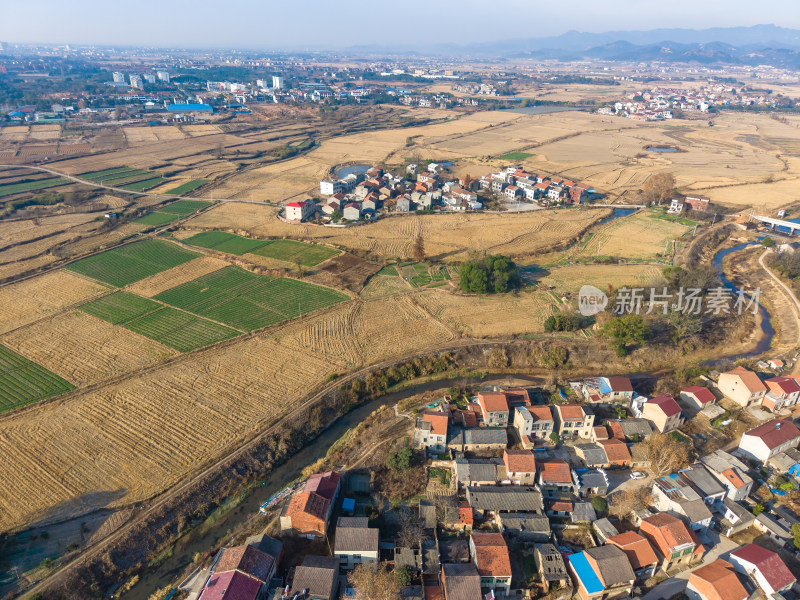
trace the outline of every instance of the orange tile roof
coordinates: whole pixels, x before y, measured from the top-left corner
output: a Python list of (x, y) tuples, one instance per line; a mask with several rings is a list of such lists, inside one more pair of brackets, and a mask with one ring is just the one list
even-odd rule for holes
[(539, 461), (539, 470), (542, 483), (572, 483), (571, 471), (569, 465), (566, 461), (559, 459), (549, 459)]
[(502, 534), (491, 532), (473, 532), (471, 538), (475, 548), (475, 562), (480, 576), (510, 577), (512, 573), (508, 548)]
[(724, 374), (730, 374), (737, 375), (745, 386), (751, 393), (763, 391), (767, 389), (757, 374), (741, 366), (739, 366), (734, 369)]
[(625, 552), (634, 570), (657, 563), (658, 559), (652, 547), (646, 538), (635, 532), (630, 531), (608, 538), (607, 543), (612, 544), (617, 546)]
[(689, 579), (689, 584), (699, 591), (706, 600), (746, 600), (750, 595), (743, 586), (731, 564), (722, 559), (717, 560), (701, 567), (692, 572)]
[(550, 504), (550, 510), (557, 512), (573, 512), (573, 503), (568, 501), (555, 501)]
[(560, 413), (563, 419), (572, 420), (583, 420), (585, 415), (583, 408), (579, 405), (575, 404), (566, 404), (564, 405), (556, 405), (557, 409)]
[(603, 447), (610, 462), (625, 461), (631, 461), (631, 454), (626, 444), (620, 440), (616, 439), (608, 439), (610, 440), (601, 441), (600, 443)]
[(741, 478), (731, 467), (721, 472), (722, 474), (727, 480), (731, 482), (736, 489), (742, 488), (745, 484)]
[(655, 542), (664, 556), (668, 556), (672, 553), (671, 549), (686, 544), (695, 543), (696, 538), (683, 521), (667, 513), (659, 513), (655, 515), (642, 520), (640, 527), (640, 531), (652, 535)]
[(623, 440), (626, 439), (620, 423), (618, 420), (612, 420), (607, 422), (607, 426), (610, 432), (612, 438)]
[(534, 417), (534, 421), (553, 421), (553, 418), (551, 410), (549, 406), (538, 405), (534, 406), (530, 406), (526, 407), (530, 414)]
[(501, 392), (483, 392), (478, 394), (478, 400), (485, 413), (486, 412), (490, 412), (509, 411), (508, 402), (505, 394)]
[(440, 412), (426, 411), (422, 417), (423, 421), (431, 423), (431, 432), (435, 435), (447, 436), (449, 418), (446, 413)]
[(434, 586), (424, 586), (424, 596), (425, 600), (443, 600), (443, 588), (438, 585)]
[(312, 491), (304, 491), (292, 497), (287, 508), (286, 515), (291, 516), (302, 513), (308, 514), (321, 519), (326, 519), (329, 504), (329, 500)]
[(532, 451), (528, 450), (505, 450), (503, 459), (508, 472), (519, 473), (536, 473), (536, 462)]
[(604, 441), (609, 439), (608, 429), (604, 426), (593, 426), (594, 435), (595, 439), (599, 441)]

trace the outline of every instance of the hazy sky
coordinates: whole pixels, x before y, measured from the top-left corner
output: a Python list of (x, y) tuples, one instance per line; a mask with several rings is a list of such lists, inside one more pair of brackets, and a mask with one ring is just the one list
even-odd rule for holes
[(374, 44), (412, 47), (416, 44), (487, 42), (503, 39), (553, 36), (572, 29), (595, 32), (628, 29), (648, 29), (666, 27), (700, 28), (771, 23), (792, 28), (800, 28), (800, 9), (796, 0), (671, 0), (665, 3), (652, 0), (617, 0), (609, 3), (596, 0), (411, 0), (388, 2), (384, 0), (214, 0), (137, 0), (130, 2), (115, 0), (1, 0), (0, 5), (0, 41), (179, 47), (233, 47), (270, 49), (291, 48), (341, 48), (355, 45)]

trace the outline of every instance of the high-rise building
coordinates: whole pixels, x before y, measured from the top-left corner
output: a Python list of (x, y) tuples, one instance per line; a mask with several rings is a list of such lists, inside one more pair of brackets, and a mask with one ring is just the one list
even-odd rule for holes
[(148, 74), (144, 74), (144, 77), (145, 81), (151, 84), (155, 84), (156, 82), (156, 75), (151, 73), (146, 73)]
[(159, 80), (163, 82), (168, 83), (170, 82), (170, 76), (168, 72), (166, 71), (157, 71), (157, 76)]
[(284, 80), (282, 76), (273, 76), (272, 79), (272, 87), (275, 89), (283, 89), (284, 85)]
[(113, 76), (112, 74), (114, 84), (115, 83), (125, 83), (125, 77), (124, 73), (120, 72), (113, 72)]
[(263, 89), (268, 88), (268, 84), (267, 80), (263, 79), (257, 79), (257, 86), (261, 89)]
[(130, 86), (133, 88), (142, 89), (143, 87), (142, 77), (140, 75), (130, 74)]

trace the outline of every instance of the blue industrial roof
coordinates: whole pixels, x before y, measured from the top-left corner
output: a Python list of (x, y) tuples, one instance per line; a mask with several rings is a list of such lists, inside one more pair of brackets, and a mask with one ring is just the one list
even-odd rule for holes
[(355, 508), (355, 499), (351, 498), (344, 498), (342, 504), (342, 509), (347, 512), (353, 512)]
[(168, 111), (213, 111), (213, 107), (208, 104), (172, 104), (166, 107)]
[(578, 577), (589, 595), (601, 592), (605, 589), (597, 575), (592, 568), (588, 561), (584, 552), (573, 554), (567, 557)]
[(598, 390), (603, 394), (607, 394), (612, 392), (608, 379), (604, 377), (599, 380)]

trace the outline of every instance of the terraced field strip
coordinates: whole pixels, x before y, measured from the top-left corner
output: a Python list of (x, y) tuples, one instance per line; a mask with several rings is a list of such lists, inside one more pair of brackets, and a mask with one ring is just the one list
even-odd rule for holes
[(137, 219), (133, 222), (149, 226), (160, 226), (165, 225), (182, 217), (176, 214), (170, 214), (158, 211), (156, 212), (149, 213), (144, 216)]
[(0, 413), (69, 391), (75, 388), (70, 383), (39, 365), (15, 353), (4, 346), (0, 345)]
[(162, 307), (160, 309), (126, 323), (125, 327), (130, 330), (182, 352), (186, 352), (209, 345), (241, 335), (242, 332), (191, 314), (169, 307)]
[(334, 290), (288, 278), (277, 279), (248, 272), (238, 267), (230, 266), (158, 294), (154, 299), (246, 331), (258, 329), (310, 312), (340, 303), (348, 299), (346, 295)]
[(162, 308), (161, 304), (129, 292), (119, 291), (89, 302), (79, 307), (84, 312), (114, 324), (122, 324)]
[(208, 183), (208, 179), (195, 179), (180, 185), (176, 187), (165, 192), (166, 194), (171, 195), (182, 195), (186, 194), (207, 183)]
[(224, 232), (210, 231), (199, 233), (183, 241), (187, 244), (215, 250), (240, 256), (247, 253), (255, 253), (255, 251), (269, 242), (262, 240), (256, 240)]
[(198, 200), (179, 200), (158, 208), (158, 212), (180, 215), (185, 216), (207, 207), (211, 204), (211, 202)]
[(131, 183), (126, 185), (116, 186), (114, 187), (119, 187), (122, 189), (133, 191), (143, 191), (161, 185), (167, 181), (167, 179), (162, 177), (156, 177), (143, 181), (139, 181), (135, 183)]
[(122, 287), (189, 261), (201, 255), (165, 241), (153, 239), (126, 245), (81, 260), (67, 265), (66, 269), (118, 287)]
[(268, 242), (251, 253), (270, 258), (291, 262), (298, 262), (304, 266), (314, 266), (341, 253), (340, 251), (326, 246), (316, 245), (306, 243), (292, 240), (275, 240)]
[(498, 159), (515, 161), (519, 161), (524, 160), (533, 156), (535, 154), (524, 152), (510, 152), (503, 155), (497, 157)]
[(19, 183), (15, 183), (0, 185), (0, 198), (11, 195), (24, 192), (41, 190), (71, 184), (71, 181), (58, 177), (54, 177)]
[(110, 186), (118, 187), (122, 185), (131, 184), (151, 179), (158, 174), (148, 171), (131, 171), (100, 178), (94, 182)]
[(137, 170), (127, 167), (116, 167), (98, 171), (93, 171), (77, 174), (78, 177), (92, 181), (98, 181), (104, 177), (122, 173), (131, 172)]

